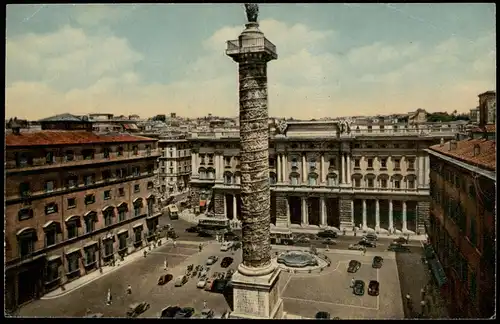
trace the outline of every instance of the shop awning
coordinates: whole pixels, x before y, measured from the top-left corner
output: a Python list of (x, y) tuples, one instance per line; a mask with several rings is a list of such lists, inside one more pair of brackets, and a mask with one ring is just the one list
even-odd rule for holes
[(433, 259), (429, 261), (429, 265), (439, 287), (443, 286), (447, 281), (446, 275), (442, 266), (438, 260), (437, 259)]

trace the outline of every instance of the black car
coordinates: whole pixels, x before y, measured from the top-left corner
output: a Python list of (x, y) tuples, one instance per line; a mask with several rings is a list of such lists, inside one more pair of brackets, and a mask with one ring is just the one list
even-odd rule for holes
[[(225, 279), (215, 279), (213, 282), (211, 291), (217, 293), (223, 293), (225, 292), (229, 282), (229, 280)], [(222, 277), (224, 277), (224, 275), (222, 272)]]
[(140, 302), (138, 303), (130, 304), (129, 309), (126, 314), (128, 318), (129, 317), (136, 317), (141, 314), (143, 313), (150, 308), (150, 304), (146, 302)]
[(308, 237), (303, 235), (299, 236), (295, 239), (296, 244), (297, 243), (310, 243), (311, 241), (312, 240)]
[(373, 259), (372, 267), (376, 269), (378, 269), (382, 267), (383, 262), (383, 258), (379, 256), (375, 256)]
[(410, 252), (410, 250), (407, 246), (397, 243), (391, 243), (388, 248), (389, 251), (398, 252)]
[(182, 309), (178, 306), (170, 306), (166, 308), (165, 308), (161, 311), (160, 318), (174, 318), (174, 316)]
[(239, 241), (240, 239), (238, 235), (237, 235), (233, 232), (229, 232), (224, 234), (224, 240), (227, 241)]
[(190, 307), (183, 307), (185, 308), (181, 308), (174, 316), (174, 318), (189, 318), (193, 315), (195, 311), (194, 308)]
[(347, 272), (351, 273), (355, 273), (356, 272), (360, 269), (361, 265), (361, 264), (359, 261), (355, 260), (351, 260), (349, 263), (348, 267)]
[(206, 231), (199, 230), (198, 232), (198, 236), (203, 237), (209, 237), (213, 236), (211, 234), (206, 232)]
[(364, 281), (360, 280), (355, 280), (353, 288), (353, 292), (354, 294), (359, 296), (363, 296), (365, 291), (365, 285)]
[(224, 257), (222, 261), (221, 262), (221, 266), (222, 268), (226, 268), (232, 264), (233, 262), (233, 258), (229, 257)]
[(380, 285), (378, 281), (372, 280), (369, 282), (368, 293), (369, 295), (374, 296), (378, 296), (379, 294), (379, 287)]
[(367, 247), (376, 247), (376, 243), (375, 241), (367, 240), (362, 240), (358, 242), (359, 245)]
[(233, 242), (232, 250), (233, 249), (235, 251), (236, 251), (241, 248), (242, 244), (240, 241), (235, 241), (237, 242)]
[(167, 238), (170, 238), (175, 239), (179, 237), (175, 231), (173, 230), (169, 230), (167, 233)]
[(331, 230), (324, 230), (326, 231), (319, 232), (317, 235), (318, 237), (323, 238), (337, 238), (338, 236), (338, 235), (335, 231)]
[(316, 319), (329, 319), (331, 318), (330, 313), (322, 311), (318, 312), (317, 312), (315, 316)]
[(188, 228), (185, 231), (189, 233), (198, 233), (199, 229), (199, 227), (197, 226), (192, 226)]

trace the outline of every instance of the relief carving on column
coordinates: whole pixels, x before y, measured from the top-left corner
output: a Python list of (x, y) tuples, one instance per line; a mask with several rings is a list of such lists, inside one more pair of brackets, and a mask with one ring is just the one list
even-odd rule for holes
[(217, 215), (224, 215), (224, 195), (221, 193), (216, 193), (214, 199), (214, 213)]
[(265, 61), (254, 60), (252, 56), (247, 56), (246, 60), (253, 60), (251, 65), (241, 61), (239, 66), (240, 96), (240, 127), (241, 155), (241, 195), (242, 203), (241, 212), (243, 220), (243, 244), (242, 248), (243, 258), (243, 264), (248, 267), (262, 267), (271, 263), (271, 248), (269, 239), (270, 219), (269, 156), (269, 134), (267, 100), (267, 69)]

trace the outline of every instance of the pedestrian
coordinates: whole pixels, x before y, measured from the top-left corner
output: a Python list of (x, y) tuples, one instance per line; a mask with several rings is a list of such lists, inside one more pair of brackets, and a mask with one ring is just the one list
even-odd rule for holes
[(351, 286), (349, 287), (353, 288), (355, 283), (355, 279), (353, 277), (351, 281)]
[(421, 288), (420, 292), (421, 294), (421, 299), (424, 300), (425, 298), (425, 293), (426, 293), (424, 288)]
[(147, 252), (144, 248), (143, 253), (144, 258), (146, 258)]
[(421, 310), (422, 315), (425, 311), (425, 308), (426, 304), (425, 300), (423, 300), (420, 302)]
[(132, 293), (132, 288), (130, 284), (126, 287), (128, 288), (126, 290), (127, 294), (131, 295), (130, 294)]
[(343, 235), (346, 236), (346, 229), (343, 229)]
[(202, 243), (200, 243), (199, 246), (199, 252), (201, 253), (203, 248)]
[(164, 261), (164, 270), (167, 270), (168, 266), (168, 262), (166, 258)]
[(112, 298), (111, 291), (112, 290), (108, 289), (107, 296), (107, 300), (106, 304), (109, 305), (111, 305), (112, 301)]
[(363, 255), (366, 255), (366, 252), (367, 250), (365, 246), (363, 249)]
[(405, 294), (407, 295), (405, 296), (407, 305), (409, 307), (411, 303), (411, 296), (409, 294)]
[(203, 309), (206, 309), (207, 307), (207, 303), (205, 299), (203, 302)]
[(326, 245), (326, 251), (329, 251), (329, 247), (330, 246)]
[(176, 246), (176, 241), (174, 239), (173, 244), (174, 249)]

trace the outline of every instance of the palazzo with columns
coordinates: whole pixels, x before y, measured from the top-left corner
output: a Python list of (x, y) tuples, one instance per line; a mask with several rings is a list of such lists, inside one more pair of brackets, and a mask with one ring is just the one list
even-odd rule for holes
[[(424, 232), (424, 221), (428, 214), (429, 198), (429, 159), (424, 150), (429, 146), (440, 142), (441, 138), (453, 138), (453, 133), (414, 133), (372, 134), (364, 132), (342, 133), (337, 122), (332, 121), (287, 122), (285, 133), (271, 126), (269, 157), (269, 179), (271, 186), (271, 225), (296, 231), (325, 228), (331, 228), (351, 230), (355, 228), (379, 232), (392, 231), (406, 233)], [(193, 208), (209, 203), (209, 215), (238, 221), (240, 213), (239, 185), (241, 180), (239, 157), (239, 138), (222, 134), (204, 137), (197, 135), (191, 137), (192, 157), (191, 199)], [(204, 196), (200, 192), (211, 192)]]

